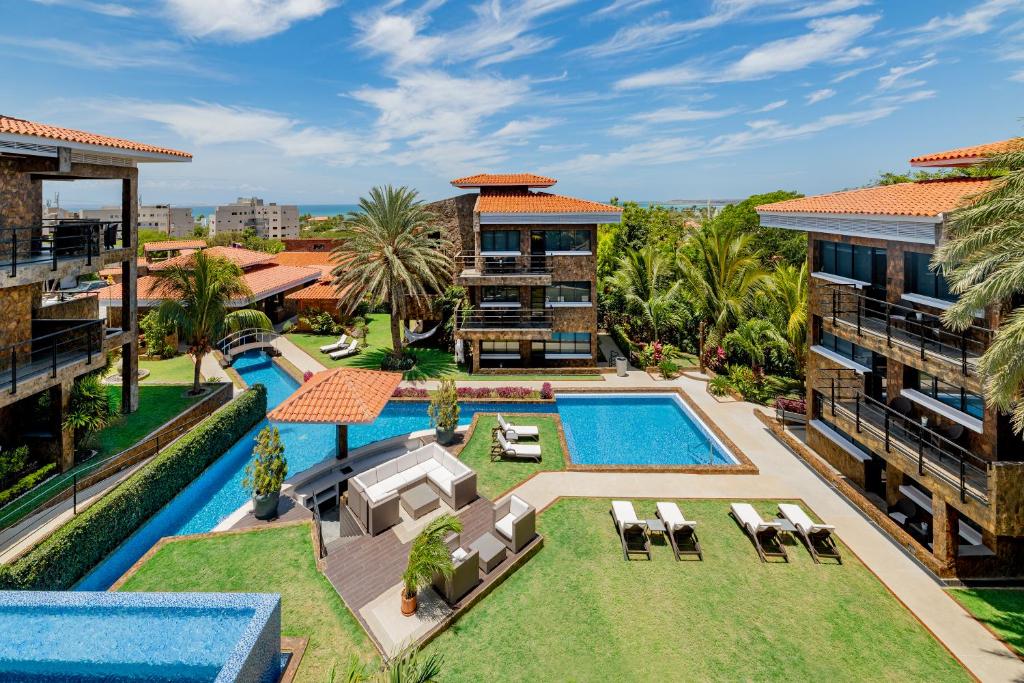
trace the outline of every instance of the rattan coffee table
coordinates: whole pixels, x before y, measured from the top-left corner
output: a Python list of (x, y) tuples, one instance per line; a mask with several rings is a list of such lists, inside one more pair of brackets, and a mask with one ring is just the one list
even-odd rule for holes
[(413, 519), (417, 519), (430, 512), (439, 508), (440, 504), (440, 499), (438, 495), (430, 486), (425, 483), (421, 483), (406, 491), (400, 495), (400, 503), (402, 507)]

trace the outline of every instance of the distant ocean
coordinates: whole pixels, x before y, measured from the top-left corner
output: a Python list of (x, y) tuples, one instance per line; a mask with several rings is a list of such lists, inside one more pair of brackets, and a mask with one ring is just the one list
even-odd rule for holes
[[(310, 204), (306, 205), (298, 205), (300, 215), (309, 214), (315, 216), (334, 216), (340, 214), (346, 214), (352, 211), (358, 210), (358, 205), (354, 204)], [(197, 217), (201, 215), (208, 216), (215, 214), (216, 206), (192, 206), (193, 217)]]

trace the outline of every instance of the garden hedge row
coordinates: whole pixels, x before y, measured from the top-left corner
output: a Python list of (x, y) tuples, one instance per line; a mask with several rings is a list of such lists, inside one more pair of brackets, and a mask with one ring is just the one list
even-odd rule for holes
[(49, 463), (21, 478), (10, 487), (0, 492), (0, 506), (5, 505), (18, 496), (30, 490), (43, 480), (50, 476), (56, 467), (56, 463)]
[(14, 563), (0, 567), (0, 589), (57, 590), (69, 589), (225, 452), (241, 437), (265, 417), (267, 409), (266, 388), (257, 384), (202, 422), (96, 503), (61, 527), (39, 545)]

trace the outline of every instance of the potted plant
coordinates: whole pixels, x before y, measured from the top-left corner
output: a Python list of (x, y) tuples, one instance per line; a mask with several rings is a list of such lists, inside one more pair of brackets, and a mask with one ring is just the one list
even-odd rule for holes
[(417, 593), (420, 588), (429, 585), (438, 573), (446, 578), (451, 577), (454, 567), (451, 555), (445, 540), (449, 534), (459, 533), (463, 530), (462, 522), (456, 517), (450, 514), (445, 514), (430, 522), (427, 526), (414, 540), (411, 546), (407, 567), (403, 575), (401, 610), (403, 615), (410, 616), (417, 611)]
[(442, 445), (448, 445), (454, 442), (455, 431), (458, 425), (460, 413), (458, 402), (458, 396), (455, 381), (450, 379), (445, 379), (440, 381), (440, 386), (431, 399), (428, 409), (431, 423), (435, 428), (437, 442)]
[(252, 492), (254, 515), (257, 519), (268, 520), (276, 517), (282, 484), (287, 476), (288, 468), (277, 427), (267, 426), (263, 428), (257, 437), (252, 460), (246, 467), (243, 486)]

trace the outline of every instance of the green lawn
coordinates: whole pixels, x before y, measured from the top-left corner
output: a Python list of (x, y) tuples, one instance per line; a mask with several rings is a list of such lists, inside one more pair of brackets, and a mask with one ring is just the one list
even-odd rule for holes
[(270, 592), (282, 594), (282, 635), (309, 638), (309, 643), (296, 678), (297, 682), (322, 683), (329, 680), (332, 667), (336, 664), (340, 681), (352, 652), (366, 662), (376, 655), (368, 638), (331, 585), (315, 568), (309, 528), (302, 525), (169, 543), (158, 552), (120, 589), (128, 591)]
[(981, 622), (993, 630), (1022, 656), (1024, 656), (1024, 590), (1000, 589), (952, 589), (949, 593)]
[[(334, 361), (326, 354), (320, 353), (319, 348), (336, 341), (336, 336), (293, 332), (286, 335), (289, 340), (327, 368), (348, 367), (379, 369), (383, 356), (392, 346), (390, 331), (390, 314), (368, 314), (367, 337), (358, 354)], [(419, 380), (446, 378), (462, 380), (537, 381), (559, 380), (597, 381), (602, 379), (600, 375), (558, 375), (532, 374), (492, 376), (472, 375), (454, 362), (453, 354), (449, 351), (424, 345), (428, 340), (411, 348), (418, 360), (417, 366), (404, 374), (406, 380)]]
[(490, 458), (491, 432), (497, 425), (496, 416), (480, 414), (472, 437), (458, 457), (478, 473), (478, 492), (493, 500), (539, 471), (565, 470), (565, 457), (554, 419), (548, 415), (508, 418), (513, 423), (536, 425), (540, 428), (540, 444), (542, 448), (542, 462), (504, 460), (492, 462)]
[[(790, 545), (791, 564), (761, 564), (750, 543), (728, 515), (727, 500), (680, 501), (684, 514), (698, 521), (706, 561), (675, 563), (668, 546), (654, 543), (654, 561), (623, 561), (606, 499), (563, 499), (539, 516), (538, 529), (546, 537), (543, 549), (427, 648), (445, 655), (444, 680), (575, 680), (598, 681), (649, 680), (805, 680), (968, 681), (972, 678), (906, 609), (847, 551), (845, 565), (815, 566), (804, 549)], [(640, 516), (654, 515), (654, 501), (633, 501)], [(756, 502), (762, 515), (774, 515), (774, 503)]]
[(141, 382), (153, 384), (192, 384), (194, 374), (194, 363), (191, 357), (186, 354), (182, 354), (171, 358), (160, 360), (139, 360), (139, 369), (149, 370), (150, 374)]
[(92, 447), (99, 451), (98, 457), (117, 453), (133, 445), (202, 398), (187, 396), (187, 388), (180, 385), (139, 384), (139, 410), (129, 415), (121, 415), (121, 386), (108, 386), (107, 390), (115, 416), (113, 422), (94, 436), (92, 442)]

